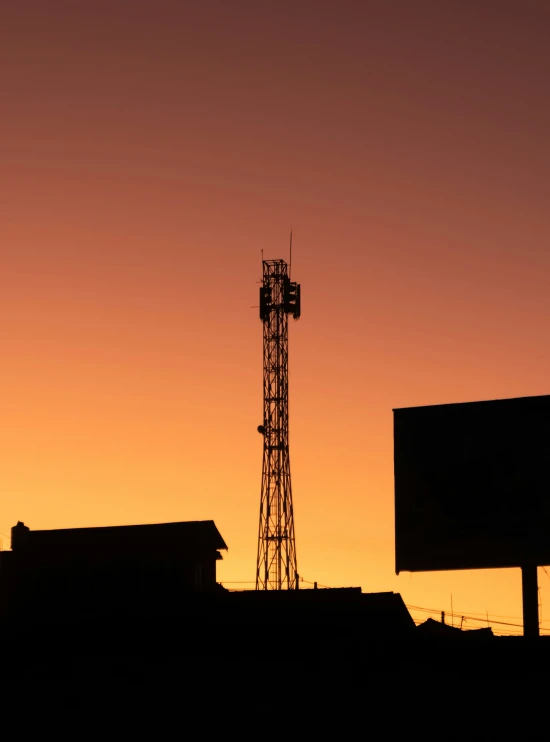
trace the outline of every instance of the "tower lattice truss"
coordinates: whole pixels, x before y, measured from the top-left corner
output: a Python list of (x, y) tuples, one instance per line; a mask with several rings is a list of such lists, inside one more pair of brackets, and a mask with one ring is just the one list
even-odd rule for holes
[(300, 285), (290, 281), (287, 264), (282, 260), (265, 260), (263, 264), (263, 281), (260, 290), (260, 317), (263, 323), (263, 399), (264, 421), (258, 429), (264, 439), (256, 582), (256, 589), (268, 590), (295, 589), (298, 580), (289, 451), (288, 360), (288, 318), (291, 314), (296, 320), (300, 315)]

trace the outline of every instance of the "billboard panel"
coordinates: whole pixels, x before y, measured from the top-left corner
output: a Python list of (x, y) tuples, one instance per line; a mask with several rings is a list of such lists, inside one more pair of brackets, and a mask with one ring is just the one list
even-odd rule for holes
[(394, 410), (394, 448), (396, 572), (511, 567), (532, 563), (550, 565), (550, 396), (522, 398), (399, 409)]

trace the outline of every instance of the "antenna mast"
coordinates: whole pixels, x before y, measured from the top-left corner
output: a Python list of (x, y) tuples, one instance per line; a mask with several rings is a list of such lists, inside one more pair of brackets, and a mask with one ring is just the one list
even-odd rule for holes
[(291, 228), (290, 234), (290, 238), (289, 257), (289, 269), (288, 271), (289, 279), (291, 278), (292, 258), (292, 230)]
[(298, 320), (301, 312), (300, 285), (295, 282), (291, 282), (287, 264), (282, 260), (263, 260), (263, 279), (260, 291), (260, 318), (263, 323), (263, 398), (264, 420), (257, 430), (263, 435), (263, 462), (256, 576), (256, 590), (296, 589), (298, 580), (289, 454), (288, 376), (288, 314)]

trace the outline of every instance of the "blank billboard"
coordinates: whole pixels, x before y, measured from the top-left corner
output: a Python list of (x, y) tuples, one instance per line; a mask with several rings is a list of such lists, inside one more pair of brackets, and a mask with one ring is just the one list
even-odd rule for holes
[(533, 564), (550, 565), (550, 396), (521, 398), (398, 409), (394, 410), (394, 448), (396, 572), (511, 567)]

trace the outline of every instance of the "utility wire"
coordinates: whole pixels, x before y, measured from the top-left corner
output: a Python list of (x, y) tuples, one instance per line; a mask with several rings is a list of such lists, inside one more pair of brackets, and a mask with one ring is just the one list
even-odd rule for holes
[[(473, 622), (478, 625), (473, 625), (472, 628), (485, 628), (486, 621), (485, 619), (461, 614), (462, 613), (455, 613), (454, 616), (459, 617), (465, 621), (469, 622)], [(523, 624), (518, 624), (489, 619), (488, 623), (491, 625), (497, 624), (499, 626), (508, 626), (520, 629), (524, 628)], [(550, 627), (539, 627), (540, 632), (546, 635), (550, 631)], [(516, 632), (498, 628), (498, 631), (502, 633), (518, 633)], [(423, 623), (420, 619), (415, 620), (416, 625)], [(437, 611), (438, 615), (442, 612)], [(407, 606), (410, 611), (411, 607)]]
[[(455, 611), (452, 616), (457, 616), (469, 620), (485, 623), (487, 623), (486, 617), (481, 614), (463, 614), (460, 612)], [(441, 610), (436, 609), (432, 609), (409, 605), (405, 606), (410, 610), (432, 613), (439, 615), (441, 614)], [(489, 622), (498, 624), (523, 627), (523, 624), (517, 624), (500, 621), (490, 618), (492, 615), (497, 616), (497, 614), (489, 614), (490, 621)], [(521, 617), (509, 617), (518, 620), (522, 620)], [(503, 616), (501, 617), (508, 618), (508, 616)]]

